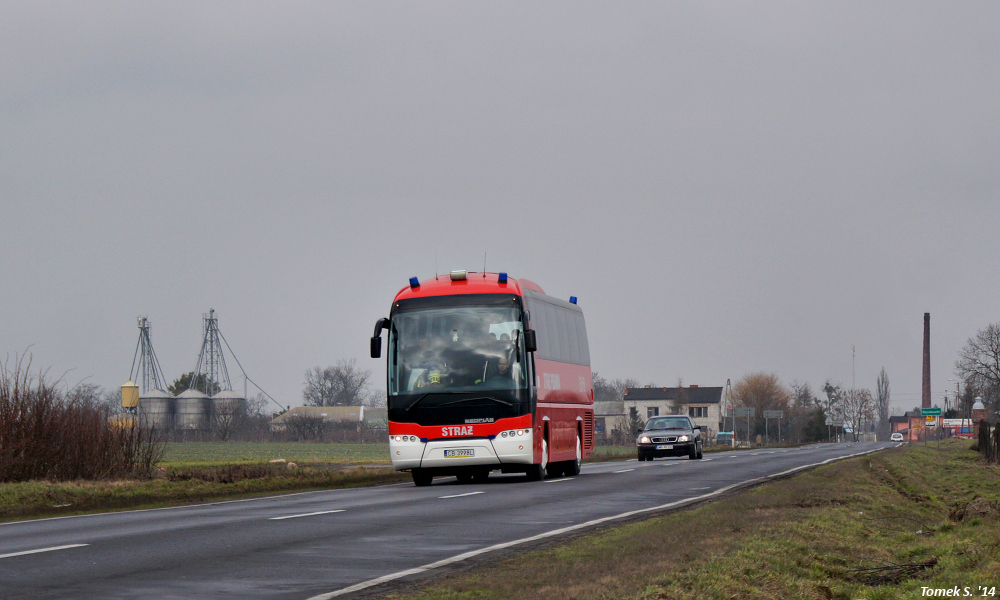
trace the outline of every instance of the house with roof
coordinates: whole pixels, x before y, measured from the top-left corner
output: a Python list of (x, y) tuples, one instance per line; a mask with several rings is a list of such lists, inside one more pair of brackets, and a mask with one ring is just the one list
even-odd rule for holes
[(703, 387), (693, 385), (689, 387), (658, 387), (626, 388), (623, 400), (623, 413), (627, 419), (629, 414), (637, 416), (640, 420), (645, 421), (654, 416), (683, 414), (691, 417), (695, 424), (701, 426), (703, 439), (714, 440), (722, 420), (721, 405), (723, 387)]
[(624, 415), (623, 400), (619, 399), (594, 402), (595, 438), (606, 440), (610, 438), (614, 430), (623, 426)]

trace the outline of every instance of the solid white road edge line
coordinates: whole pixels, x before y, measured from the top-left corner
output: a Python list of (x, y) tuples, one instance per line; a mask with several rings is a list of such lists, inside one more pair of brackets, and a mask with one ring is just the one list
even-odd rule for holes
[(732, 489), (747, 486), (757, 482), (776, 478), (809, 468), (823, 465), (836, 461), (855, 457), (882, 450), (877, 448), (840, 457), (834, 457), (821, 462), (793, 468), (783, 472), (735, 483), (706, 494), (657, 506), (634, 510), (543, 533), (530, 537), (494, 545), (464, 553), (429, 564), (380, 577), (337, 590), (308, 598), (307, 600), (328, 600), (412, 575), (419, 574), (441, 567), (466, 560), (480, 555), (548, 538), (645, 513), (656, 512), (678, 507), (697, 502), (720, 495)]
[(321, 511), (301, 514), (299, 514), (282, 516), (269, 518), (269, 520), (280, 520), (311, 516), (327, 514), (334, 513), (344, 512), (344, 509), (338, 509), (334, 510)]
[(465, 497), (485, 493), (481, 491), (474, 491), (476, 492), (471, 492), (459, 494), (444, 496), (438, 498), (441, 499), (448, 499), (452, 498)]
[(4, 554), (0, 555), (0, 559), (8, 558), (25, 555), (55, 551), (87, 546), (90, 544), (71, 544), (61, 546), (38, 549)]

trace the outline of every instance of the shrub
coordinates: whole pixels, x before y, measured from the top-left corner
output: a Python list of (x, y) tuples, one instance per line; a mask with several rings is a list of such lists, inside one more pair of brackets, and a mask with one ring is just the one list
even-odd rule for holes
[(0, 482), (13, 482), (43, 479), (49, 480), (108, 479), (150, 476), (154, 467), (162, 458), (165, 448), (154, 429), (139, 426), (134, 420), (109, 421), (110, 411), (105, 407), (75, 400), (71, 392), (61, 391), (58, 386), (47, 381), (43, 372), (36, 377), (29, 374), (30, 360), (25, 364), (22, 357), (17, 359), (12, 370), (5, 362), (0, 369)]

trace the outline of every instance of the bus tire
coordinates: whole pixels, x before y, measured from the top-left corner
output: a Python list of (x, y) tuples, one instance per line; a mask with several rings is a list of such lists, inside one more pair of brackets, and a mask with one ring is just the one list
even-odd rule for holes
[(490, 473), (490, 469), (476, 469), (472, 474), (472, 478), (474, 482), (479, 483), (483, 483), (487, 481), (489, 477)]
[(565, 476), (574, 477), (580, 474), (582, 459), (582, 447), (580, 438), (577, 435), (576, 442), (576, 456), (575, 460), (567, 461), (566, 465), (563, 470)]
[(548, 447), (547, 442), (544, 438), (542, 441), (542, 452), (541, 463), (530, 465), (527, 471), (528, 479), (532, 481), (539, 481), (545, 478), (548, 464)]
[(434, 476), (422, 469), (412, 469), (412, 476), (415, 486), (422, 487), (430, 486)]
[(463, 484), (471, 482), (473, 479), (473, 474), (468, 472), (461, 472), (455, 475), (459, 483), (463, 483)]

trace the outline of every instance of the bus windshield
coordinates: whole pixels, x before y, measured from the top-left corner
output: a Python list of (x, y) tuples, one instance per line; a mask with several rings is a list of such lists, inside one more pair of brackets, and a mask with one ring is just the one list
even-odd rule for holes
[[(389, 395), (405, 395), (444, 392), (471, 392), (493, 390), (511, 390), (526, 387), (522, 335), (521, 310), (512, 297), (491, 299), (493, 305), (473, 305), (441, 306), (445, 300), (414, 307), (396, 306), (399, 310), (394, 312), (389, 338)], [(495, 303), (502, 298), (507, 301), (502, 304)]]

